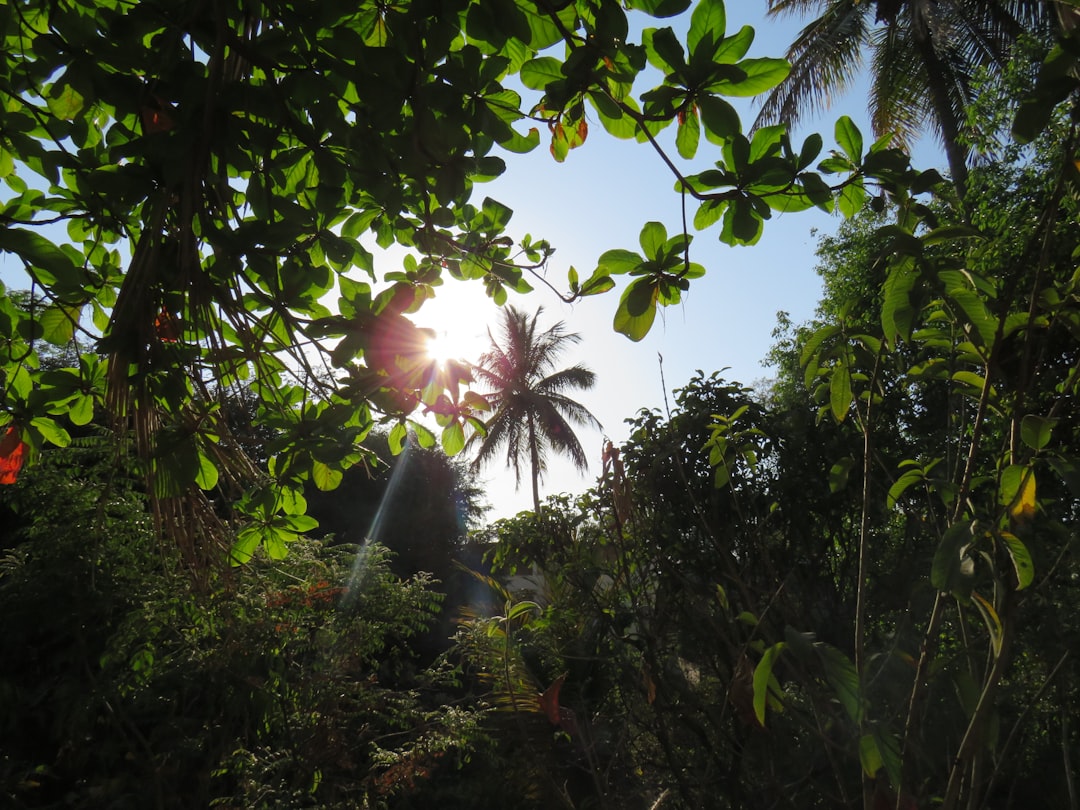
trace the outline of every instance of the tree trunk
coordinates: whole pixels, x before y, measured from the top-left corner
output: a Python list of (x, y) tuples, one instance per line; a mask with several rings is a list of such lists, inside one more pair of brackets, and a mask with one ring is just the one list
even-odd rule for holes
[(532, 481), (532, 490), (535, 514), (539, 517), (541, 514), (541, 508), (539, 494), (539, 459), (534, 421), (531, 413), (528, 418), (528, 428)]
[(933, 3), (924, 1), (911, 4), (911, 23), (913, 35), (920, 52), (925, 69), (932, 102), (940, 128), (952, 182), (961, 200), (965, 197), (968, 174), (967, 162), (968, 150), (959, 143), (960, 122), (954, 112), (944, 78), (948, 72), (937, 51), (930, 28), (929, 16), (932, 12)]

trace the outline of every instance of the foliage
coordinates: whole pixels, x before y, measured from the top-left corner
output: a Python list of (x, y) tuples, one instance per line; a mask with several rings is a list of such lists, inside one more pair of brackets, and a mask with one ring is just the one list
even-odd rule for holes
[[(444, 449), (457, 450), (482, 413), (483, 401), (467, 393), (468, 369), (431, 363), (424, 351), (425, 334), (409, 318), (447, 277), (481, 284), (497, 302), (541, 279), (552, 248), (543, 240), (506, 234), (512, 211), (491, 197), (474, 202), (473, 187), (506, 171), (504, 155), (537, 147), (544, 127), (557, 161), (587, 137), (589, 115), (614, 137), (646, 140), (674, 172), (677, 192), (698, 205), (693, 224), (734, 245), (755, 243), (772, 211), (858, 209), (869, 184), (889, 188), (905, 178), (929, 189), (937, 175), (914, 173), (905, 156), (880, 142), (865, 150), (848, 121), (836, 129), (840, 150), (820, 161), (824, 142), (814, 135), (796, 149), (780, 126), (745, 135), (727, 98), (757, 95), (788, 74), (783, 60), (747, 57), (754, 31), (728, 32), (722, 0), (701, 0), (691, 9), (684, 43), (670, 26), (644, 28), (639, 42), (631, 41), (629, 13), (661, 19), (689, 10), (691, 0), (637, 0), (626, 9), (606, 0), (582, 0), (550, 6), (469, 0), (399, 4), (214, 2), (56, 3), (22, 0), (0, 9), (0, 92), (4, 106), (0, 175), (5, 189), (0, 245), (29, 275), (34, 308), (22, 312), (0, 291), (0, 428), (14, 425), (32, 458), (47, 444), (66, 445), (66, 426), (101, 406), (112, 424), (133, 432), (158, 528), (198, 550), (203, 568), (224, 555), (244, 561), (259, 544), (278, 557), (309, 523), (295, 508), (306, 483), (332, 489), (344, 469), (364, 459), (359, 443), (377, 422), (393, 423), (391, 436), (402, 440), (418, 408), (438, 413)], [(689, 234), (666, 237), (651, 223), (644, 229), (642, 262), (605, 260), (587, 280), (569, 270), (567, 300), (612, 289), (612, 274), (638, 274), (622, 294), (618, 327), (636, 339), (700, 270), (684, 254)], [(259, 399), (258, 421), (279, 434), (265, 478), (252, 472), (211, 393), (248, 385)], [(223, 479), (247, 488), (235, 507), (247, 523), (237, 539), (205, 494)], [(707, 143), (714, 167), (688, 175), (664, 151), (656, 135), (672, 124), (678, 160), (689, 160)], [(44, 344), (75, 346), (79, 365), (46, 372), (38, 356)], [(377, 271), (373, 251), (397, 245), (405, 254), (399, 267)], [(652, 90), (637, 86), (649, 69), (662, 77)], [(435, 441), (429, 430), (413, 424), (421, 441)]]
[[(900, 185), (821, 245), (826, 294), (813, 324), (780, 329), (778, 386), (757, 401), (737, 385), (700, 374), (678, 393), (671, 413), (641, 412), (624, 447), (608, 449), (599, 487), (574, 503), (553, 501), (544, 514), (496, 524), (500, 545), (494, 560), (508, 570), (539, 570), (538, 607), (511, 646), (523, 693), (557, 683), (559, 706), (571, 708), (579, 723), (569, 735), (590, 752), (591, 801), (620, 803), (622, 784), (605, 782), (604, 775), (634, 773), (632, 791), (672, 807), (1025, 807), (1035, 794), (1063, 807), (1071, 802), (1076, 733), (1069, 706), (1075, 691), (1075, 613), (1077, 469), (1077, 261), (1076, 118), (1047, 108), (1042, 143), (1017, 164), (992, 163), (973, 170), (965, 204), (918, 202)], [(474, 657), (496, 679), (494, 650)]]
[(477, 725), (483, 709), (465, 701), (453, 670), (439, 664), (424, 670), (411, 648), (437, 611), (439, 599), (426, 575), (403, 581), (390, 574), (386, 551), (376, 546), (326, 548), (312, 541), (296, 541), (287, 561), (269, 563), (261, 553), (243, 572), (212, 580), (199, 592), (177, 568), (175, 549), (162, 545), (160, 557), (146, 553), (154, 541), (151, 521), (129, 479), (114, 474), (108, 445), (78, 441), (68, 450), (49, 452), (4, 495), (5, 506), (16, 508), (17, 533), (5, 535), (0, 604), (8, 625), (0, 655), (0, 690), (5, 742), (0, 792), (12, 807), (99, 806), (318, 806), (322, 807), (409, 806), (409, 794), (425, 790), (444, 770), (453, 774), (485, 740)]

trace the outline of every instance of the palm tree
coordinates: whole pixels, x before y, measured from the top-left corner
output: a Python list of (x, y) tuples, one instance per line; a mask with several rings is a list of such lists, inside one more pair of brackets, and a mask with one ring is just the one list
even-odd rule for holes
[(556, 359), (567, 347), (580, 341), (580, 335), (568, 332), (561, 321), (545, 331), (539, 331), (538, 322), (542, 307), (531, 318), (511, 305), (503, 309), (498, 339), (488, 332), (492, 347), (481, 356), (473, 370), (477, 379), (492, 392), (486, 396), (494, 409), (486, 424), (486, 435), (476, 434), (469, 441), (480, 445), (473, 466), (477, 469), (505, 448), (507, 464), (515, 471), (516, 483), (520, 487), (523, 464), (529, 464), (535, 512), (540, 515), (539, 483), (546, 469), (549, 449), (567, 455), (579, 470), (587, 469), (586, 456), (568, 421), (578, 425), (600, 427), (600, 423), (584, 406), (565, 395), (565, 391), (590, 389), (595, 383), (595, 373), (580, 364), (555, 371)]
[(804, 113), (822, 111), (863, 68), (863, 55), (868, 52), (871, 76), (870, 115), (875, 135), (894, 134), (896, 144), (906, 148), (919, 132), (929, 127), (943, 142), (953, 182), (962, 195), (966, 186), (968, 149), (958, 139), (973, 92), (972, 81), (978, 66), (1004, 66), (1010, 47), (1024, 31), (1047, 31), (1051, 14), (1050, 0), (769, 0), (767, 15), (817, 14), (787, 51), (792, 73), (764, 101), (755, 126), (780, 122), (794, 125)]

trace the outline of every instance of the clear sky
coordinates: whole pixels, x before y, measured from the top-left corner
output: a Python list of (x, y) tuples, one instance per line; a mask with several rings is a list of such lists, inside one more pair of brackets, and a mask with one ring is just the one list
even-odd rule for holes
[[(529, 296), (511, 296), (511, 302), (529, 312), (542, 305), (550, 322), (561, 319), (584, 340), (564, 358), (566, 366), (580, 361), (597, 373), (597, 387), (576, 397), (603, 423), (603, 433), (584, 428), (577, 432), (589, 457), (590, 470), (581, 476), (567, 462), (553, 463), (540, 493), (581, 492), (598, 476), (604, 437), (620, 443), (630, 432), (624, 421), (642, 408), (664, 408), (659, 355), (668, 392), (687, 383), (697, 368), (708, 374), (725, 368), (724, 377), (748, 386), (771, 375), (760, 363), (771, 346), (777, 311), (786, 311), (796, 324), (811, 317), (822, 289), (814, 269), (815, 232), (833, 232), (839, 220), (818, 210), (775, 216), (766, 223), (762, 239), (753, 247), (731, 247), (719, 242), (716, 229), (695, 234), (691, 249), (692, 259), (707, 268), (705, 277), (693, 281), (681, 305), (661, 311), (650, 334), (638, 344), (613, 331), (612, 321), (618, 302), (617, 290), (567, 306), (540, 286)], [(596, 123), (584, 145), (558, 165), (543, 145), (528, 156), (509, 155), (507, 173), (494, 183), (475, 189), (477, 200), (490, 195), (514, 209), (511, 231), (548, 239), (556, 249), (547, 276), (565, 290), (567, 268), (573, 265), (584, 279), (592, 272), (601, 253), (612, 248), (638, 249), (638, 234), (645, 221), (663, 221), (671, 235), (681, 230), (681, 204), (672, 177), (648, 145), (615, 140)], [(495, 307), (451, 282), (440, 289), (435, 306), (417, 316), (417, 321), (485, 345), (484, 328), (496, 315)], [(782, 56), (805, 22), (798, 18), (764, 20), (765, 1), (727, 3), (728, 34), (749, 23), (757, 33), (749, 56)], [(489, 518), (505, 517), (532, 506), (528, 481), (515, 492), (512, 473), (494, 462), (482, 471), (492, 509)], [(796, 147), (807, 134), (819, 130), (831, 148), (833, 122), (842, 113), (850, 115), (870, 140), (864, 93), (857, 86), (828, 113), (800, 128), (792, 137)], [(739, 106), (745, 128), (752, 123), (757, 110), (748, 102)], [(694, 166), (708, 162), (712, 146), (703, 140)], [(933, 143), (926, 138), (932, 159), (937, 161)]]

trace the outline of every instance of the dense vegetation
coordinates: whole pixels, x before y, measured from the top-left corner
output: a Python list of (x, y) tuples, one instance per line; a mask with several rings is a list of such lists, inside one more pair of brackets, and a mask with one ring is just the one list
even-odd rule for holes
[[(978, 808), (1077, 807), (1077, 513), (1080, 502), (1080, 278), (1075, 97), (1080, 41), (1067, 23), (1052, 51), (1035, 38), (968, 106), (969, 148), (985, 157), (958, 187), (841, 118), (831, 153), (815, 135), (796, 148), (780, 125), (745, 134), (726, 97), (766, 93), (789, 75), (784, 61), (746, 58), (753, 31), (728, 32), (721, 0), (694, 3), (681, 41), (671, 27), (649, 27), (633, 43), (627, 13), (661, 18), (689, 10), (681, 0), (363, 4), (330, 2), (20, 2), (1, 7), (0, 249), (26, 267), (29, 291), (0, 294), (0, 798), (11, 807), (279, 807)], [(452, 459), (474, 431), (496, 438), (503, 394), (477, 395), (466, 364), (435, 365), (410, 317), (445, 276), (482, 285), (498, 301), (543, 276), (550, 246), (505, 235), (511, 211), (493, 199), (471, 203), (473, 186), (508, 169), (502, 155), (535, 147), (543, 125), (556, 161), (587, 137), (590, 117), (613, 136), (641, 139), (670, 166), (696, 226), (735, 246), (757, 242), (772, 211), (837, 210), (848, 219), (818, 252), (826, 292), (813, 323), (778, 326), (773, 384), (759, 392), (702, 372), (678, 388), (670, 411), (639, 411), (627, 442), (607, 448), (596, 487), (488, 526), (467, 465)], [(636, 250), (612, 247), (587, 279), (567, 275), (565, 299), (622, 288), (613, 327), (635, 340), (705, 272), (690, 259), (690, 236), (648, 222)], [(405, 248), (402, 268), (377, 269), (371, 246)], [(715, 152), (714, 167), (693, 175), (678, 168), (701, 150)], [(537, 447), (512, 447), (538, 474)], [(674, 126), (672, 155), (656, 135)]]

